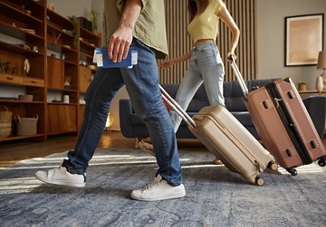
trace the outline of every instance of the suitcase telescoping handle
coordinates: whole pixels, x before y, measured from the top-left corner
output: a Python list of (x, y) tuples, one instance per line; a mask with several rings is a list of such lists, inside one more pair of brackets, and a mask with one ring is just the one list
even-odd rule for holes
[(187, 123), (189, 127), (196, 127), (196, 124), (194, 120), (187, 114), (185, 110), (183, 110), (177, 102), (165, 91), (161, 85), (159, 85), (160, 89), (161, 90), (163, 99), (167, 102), (180, 117)]
[(235, 64), (235, 60), (233, 56), (230, 56), (228, 59), (235, 74), (242, 90), (245, 98), (247, 98), (249, 92), (247, 86), (239, 69), (236, 63)]

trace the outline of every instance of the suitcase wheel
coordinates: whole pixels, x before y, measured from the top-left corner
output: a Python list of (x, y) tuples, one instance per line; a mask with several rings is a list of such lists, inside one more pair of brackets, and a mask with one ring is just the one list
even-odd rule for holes
[(272, 161), (268, 163), (268, 168), (275, 171), (278, 169), (278, 164), (276, 162)]
[(326, 164), (326, 157), (322, 157), (318, 162), (319, 166), (324, 167)]
[(264, 179), (258, 176), (255, 178), (255, 183), (259, 186), (265, 185), (263, 184), (265, 183)]
[(297, 170), (293, 168), (289, 168), (291, 169), (286, 169), (292, 176), (296, 176), (297, 174)]

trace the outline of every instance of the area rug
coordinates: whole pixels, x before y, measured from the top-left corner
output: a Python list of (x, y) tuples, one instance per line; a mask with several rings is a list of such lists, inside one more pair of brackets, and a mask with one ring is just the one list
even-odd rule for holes
[(211, 164), (214, 156), (205, 150), (180, 151), (180, 158), (183, 169), (184, 183), (188, 194), (181, 199), (152, 202), (133, 201), (129, 196), (131, 191), (153, 180), (157, 167), (155, 159), (141, 150), (127, 149), (98, 149), (90, 164), (87, 174), (87, 184), (85, 189), (77, 189), (66, 187), (46, 185), (34, 178), (34, 173), (40, 169), (46, 169), (58, 166), (67, 153), (56, 154), (43, 158), (29, 159), (7, 168), (0, 168), (0, 226), (188, 226), (315, 226), (326, 226), (326, 168), (319, 167), (316, 163), (298, 168), (298, 176), (292, 176), (280, 167), (278, 171), (268, 171), (262, 174), (266, 184), (262, 186), (252, 185), (239, 175), (230, 171), (223, 165), (217, 165)]

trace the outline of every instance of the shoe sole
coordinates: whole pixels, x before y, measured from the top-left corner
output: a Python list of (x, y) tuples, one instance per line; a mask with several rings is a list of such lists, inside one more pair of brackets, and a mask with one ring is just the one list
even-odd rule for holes
[(162, 200), (175, 199), (184, 197), (186, 194), (184, 191), (183, 193), (167, 196), (163, 197), (149, 198), (139, 198), (135, 196), (134, 197), (131, 193), (131, 198), (135, 200), (146, 201), (157, 201)]
[(67, 181), (54, 180), (54, 181), (52, 180), (50, 181), (40, 176), (35, 173), (35, 177), (39, 180), (46, 183), (50, 184), (66, 186), (81, 188), (85, 187), (85, 183), (80, 184), (76, 183), (66, 182)]

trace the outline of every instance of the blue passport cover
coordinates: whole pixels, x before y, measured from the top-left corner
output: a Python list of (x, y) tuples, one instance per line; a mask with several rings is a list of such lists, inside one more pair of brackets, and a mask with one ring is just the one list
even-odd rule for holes
[(94, 63), (96, 63), (98, 67), (109, 68), (131, 68), (135, 65), (137, 64), (138, 58), (138, 51), (132, 48), (129, 48), (129, 51), (126, 59), (124, 59), (120, 62), (118, 62), (114, 63), (108, 56), (108, 52), (107, 48), (96, 48), (94, 52), (94, 60), (93, 58)]

